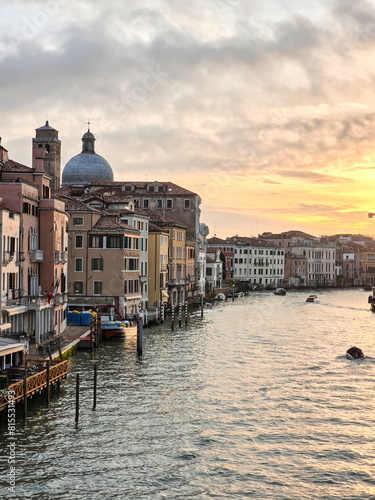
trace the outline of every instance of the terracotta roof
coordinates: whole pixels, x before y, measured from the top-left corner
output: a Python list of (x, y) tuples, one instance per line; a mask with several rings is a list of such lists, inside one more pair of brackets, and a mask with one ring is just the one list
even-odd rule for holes
[(277, 245), (271, 241), (264, 239), (249, 237), (245, 237), (233, 236), (235, 237), (228, 238), (226, 242), (228, 244), (232, 244), (236, 246), (246, 246), (259, 247), (263, 247), (282, 248)]
[(225, 245), (228, 243), (224, 240), (219, 238), (214, 236), (214, 237), (207, 239), (208, 244), (213, 245)]
[(67, 212), (89, 212), (102, 213), (101, 211), (95, 208), (89, 206), (85, 203), (80, 200), (81, 199), (70, 197), (64, 196), (60, 196), (61, 199), (65, 201), (65, 208)]
[(318, 239), (317, 237), (301, 231), (293, 230), (289, 230), (291, 231), (284, 232), (277, 234), (269, 233), (267, 232), (260, 235), (262, 238), (267, 239), (282, 239), (295, 238), (314, 239)]
[(33, 169), (29, 167), (19, 163), (12, 160), (8, 160), (5, 164), (3, 168), (4, 173), (5, 172), (26, 172), (30, 173), (33, 172)]
[(130, 230), (134, 232), (138, 233), (140, 232), (119, 220), (118, 216), (114, 214), (113, 215), (109, 214), (103, 214), (97, 222), (93, 227), (92, 230), (114, 230), (122, 232)]
[[(92, 181), (89, 185), (93, 187), (96, 186), (101, 186), (103, 191), (109, 188), (120, 189), (125, 185), (131, 185), (135, 187), (134, 191), (131, 191), (131, 195), (138, 194), (142, 194), (146, 193), (153, 196), (168, 195), (197, 195), (193, 192), (175, 184), (169, 181), (165, 182), (159, 181), (150, 182), (140, 181), (116, 181), (110, 182)], [(165, 190), (161, 192), (153, 192), (147, 191), (147, 186), (154, 184), (154, 182), (165, 187)], [(127, 191), (128, 195), (130, 192)]]
[(145, 214), (149, 216), (150, 222), (151, 222), (158, 225), (167, 226), (175, 226), (186, 229), (186, 226), (174, 220), (163, 216), (155, 212), (151, 211), (144, 211)]
[(166, 230), (165, 229), (150, 222), (149, 225), (149, 232), (162, 232), (168, 234)]

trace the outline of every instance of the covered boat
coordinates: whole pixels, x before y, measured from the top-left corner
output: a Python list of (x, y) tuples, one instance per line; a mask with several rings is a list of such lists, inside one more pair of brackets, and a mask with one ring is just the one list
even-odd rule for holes
[(116, 307), (111, 305), (103, 305), (98, 307), (99, 312), (101, 320), (102, 339), (106, 340), (129, 333), (132, 333), (137, 330), (137, 325), (135, 321), (129, 321), (124, 318)]
[(355, 346), (354, 346), (349, 349), (348, 349), (346, 353), (346, 357), (351, 360), (355, 359), (359, 359), (364, 358), (364, 355), (361, 349)]
[(276, 295), (286, 295), (286, 290), (283, 288), (276, 288), (276, 289), (273, 293)]

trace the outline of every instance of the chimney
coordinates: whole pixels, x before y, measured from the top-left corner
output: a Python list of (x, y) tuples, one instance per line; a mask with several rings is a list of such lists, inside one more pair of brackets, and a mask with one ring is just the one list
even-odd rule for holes
[(44, 165), (45, 149), (42, 147), (34, 147), (33, 150), (33, 157), (35, 161), (35, 172), (44, 172)]
[(1, 145), (1, 141), (2, 139), (0, 136), (0, 162), (1, 162), (5, 164), (8, 160), (8, 151)]

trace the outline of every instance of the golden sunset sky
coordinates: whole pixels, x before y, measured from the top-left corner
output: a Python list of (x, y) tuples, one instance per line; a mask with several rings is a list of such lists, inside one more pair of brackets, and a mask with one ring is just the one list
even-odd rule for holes
[(375, 210), (374, 192), (375, 102), (373, 61), (375, 53), (375, 5), (372, 1), (334, 0), (191, 0), (140, 0), (136, 2), (87, 0), (38, 0), (4, 0), (0, 8), (0, 136), (12, 159), (31, 165), (31, 141), (35, 130), (48, 120), (58, 131), (62, 144), (62, 168), (70, 158), (81, 151), (81, 138), (91, 120), (90, 130), (96, 135), (96, 152), (106, 158), (113, 168), (116, 180), (172, 181), (196, 192), (202, 199), (202, 219), (210, 228), (210, 236), (255, 235), (264, 231), (280, 232), (293, 229), (316, 235), (351, 232), (374, 235), (375, 220), (368, 219), (367, 213)]

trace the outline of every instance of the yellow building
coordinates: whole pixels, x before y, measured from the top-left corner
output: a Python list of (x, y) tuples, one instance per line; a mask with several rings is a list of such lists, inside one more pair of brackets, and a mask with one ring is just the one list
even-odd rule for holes
[(168, 231), (154, 224), (149, 223), (149, 297), (149, 305), (158, 307), (161, 302), (168, 302), (168, 264), (169, 236)]

